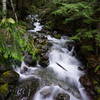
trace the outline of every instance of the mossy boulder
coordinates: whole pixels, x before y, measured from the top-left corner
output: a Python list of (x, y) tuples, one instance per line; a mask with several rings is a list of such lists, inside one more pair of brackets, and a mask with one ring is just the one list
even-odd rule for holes
[(5, 99), (7, 96), (9, 92), (8, 85), (6, 82), (5, 84), (1, 85), (0, 88), (0, 100), (5, 100)]
[(6, 83), (11, 84), (16, 82), (16, 80), (17, 82), (19, 78), (19, 74), (14, 71), (7, 71), (3, 73), (0, 77), (0, 84), (5, 84)]

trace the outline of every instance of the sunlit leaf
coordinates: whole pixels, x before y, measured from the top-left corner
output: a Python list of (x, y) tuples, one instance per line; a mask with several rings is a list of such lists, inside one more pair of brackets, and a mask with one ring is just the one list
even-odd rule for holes
[(15, 24), (15, 20), (11, 18), (8, 18), (7, 21), (12, 24)]

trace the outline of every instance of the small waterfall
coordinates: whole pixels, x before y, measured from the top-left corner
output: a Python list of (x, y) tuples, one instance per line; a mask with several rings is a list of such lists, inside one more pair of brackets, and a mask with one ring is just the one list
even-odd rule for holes
[[(73, 45), (70, 51), (68, 48), (68, 44), (72, 41), (67, 38), (69, 37), (63, 37), (60, 39), (56, 39), (50, 36), (46, 36), (49, 42), (52, 43), (53, 46), (49, 49), (48, 53), (49, 59), (49, 63), (48, 67), (44, 69), (39, 65), (38, 66), (38, 63), (36, 67), (28, 67), (23, 61), (21, 67), (22, 68), (15, 68), (15, 70), (18, 74), (19, 72), (20, 78), (21, 80), (26, 79), (31, 77), (35, 77), (41, 80), (41, 85), (33, 98), (33, 100), (56, 100), (55, 97), (56, 96), (60, 93), (65, 93), (63, 94), (70, 95), (66, 97), (68, 98), (63, 100), (89, 100), (89, 99), (83, 86), (80, 84), (79, 79), (81, 76), (85, 74), (84, 72), (79, 70), (78, 67), (82, 66), (80, 62), (73, 56), (74, 51), (74, 47)], [(34, 30), (29, 30), (29, 32), (37, 32), (41, 30), (43, 26), (41, 25), (40, 24), (38, 19), (36, 18), (39, 16), (34, 16), (34, 18), (32, 18), (36, 20), (36, 22), (34, 22), (34, 26), (35, 26)], [(27, 70), (23, 72), (23, 69), (26, 68)]]
[[(48, 87), (51, 88), (48, 86), (46, 86), (40, 89), (36, 94), (34, 100), (54, 100), (54, 97), (53, 99), (55, 92), (57, 96), (57, 93), (54, 91), (56, 90), (60, 92), (61, 92), (61, 88), (65, 94), (66, 93), (70, 95), (70, 100), (89, 100), (87, 95), (86, 94), (85, 90), (84, 92), (84, 87), (80, 84), (79, 79), (83, 74), (84, 76), (84, 72), (81, 71), (77, 68), (82, 65), (81, 64), (74, 56), (72, 56), (74, 49), (74, 47), (71, 48), (73, 49), (69, 51), (66, 47), (67, 44), (66, 43), (70, 41), (69, 39), (68, 41), (67, 36), (65, 40), (63, 37), (60, 39), (56, 39), (50, 36), (48, 36), (48, 39), (53, 45), (49, 51), (49, 59), (50, 65), (49, 63), (48, 69), (52, 69), (53, 71), (51, 72), (56, 74), (55, 75), (59, 81), (64, 81), (64, 83), (66, 84), (65, 88), (63, 84), (62, 87), (64, 88), (62, 88), (57, 85), (58, 86), (53, 85), (53, 89), (49, 97), (48, 97), (44, 99), (42, 98), (41, 91), (46, 90), (44, 89)], [(69, 91), (67, 90), (66, 92), (66, 86), (67, 88), (68, 90), (69, 86), (71, 90)], [(52, 85), (51, 86), (52, 88)]]
[[(37, 32), (42, 30), (43, 25), (40, 24), (40, 20), (38, 19), (38, 15), (35, 15), (35, 16), (29, 15), (28, 18), (32, 19), (32, 22), (34, 22), (33, 25), (35, 28), (33, 30), (28, 30), (28, 32)], [(35, 21), (35, 22), (34, 21)]]

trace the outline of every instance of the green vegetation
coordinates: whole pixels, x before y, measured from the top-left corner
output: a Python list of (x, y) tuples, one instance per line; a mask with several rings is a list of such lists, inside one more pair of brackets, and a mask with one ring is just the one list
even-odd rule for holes
[(8, 88), (8, 84), (3, 84), (5, 85), (1, 85), (0, 88), (0, 94), (7, 95), (9, 91)]
[(23, 54), (25, 51), (31, 53), (33, 56), (34, 59), (36, 53), (38, 52), (34, 45), (34, 41), (31, 40), (31, 36), (30, 39), (27, 33), (26, 34), (26, 30), (25, 26), (24, 26), (19, 23), (17, 23), (13, 20), (15, 19), (9, 18), (5, 18), (7, 19), (2, 19), (1, 23), (0, 24), (0, 30), (1, 28), (0, 33), (0, 54), (3, 55), (4, 58), (12, 58), (18, 60), (22, 60), (23, 58)]
[[(37, 0), (36, 5), (37, 7), (40, 11), (40, 17), (42, 17), (45, 24), (45, 26), (44, 26), (46, 30), (52, 30), (50, 31), (57, 30), (58, 32), (59, 33), (71, 36), (70, 38), (76, 41), (80, 47), (81, 50), (84, 55), (91, 54), (100, 55), (100, 21), (100, 10), (99, 1), (97, 0), (83, 0), (85, 1), (79, 0), (49, 0), (51, 1), (44, 0)], [(40, 6), (40, 1), (43, 3), (43, 6)]]
[[(3, 17), (3, 13), (1, 9), (3, 8), (0, 0), (0, 4), (0, 52), (0, 64), (5, 63), (10, 59), (18, 60), (19, 61), (23, 60), (24, 52), (29, 52), (27, 53), (32, 54), (33, 59), (35, 62), (38, 58), (40, 59), (37, 54), (41, 53), (41, 51), (42, 45), (45, 45), (45, 43), (40, 45), (36, 45), (39, 43), (38, 39), (34, 40), (32, 36), (27, 33), (26, 28), (27, 28), (25, 24), (23, 24), (22, 20), (25, 20), (26, 15), (30, 13), (35, 14), (39, 14), (39, 17), (43, 20), (41, 21), (44, 25), (44, 29), (48, 34), (52, 34), (55, 38), (59, 38), (63, 35), (68, 35), (72, 40), (76, 41), (77, 51), (87, 62), (86, 66), (93, 75), (96, 74), (92, 78), (95, 88), (96, 93), (99, 95), (100, 93), (100, 80), (99, 82), (100, 74), (100, 4), (99, 0), (33, 0), (29, 0), (29, 2), (25, 2), (25, 0), (13, 0), (16, 13), (17, 13), (18, 18), (18, 22), (14, 20), (15, 16), (14, 12), (12, 11), (12, 7), (10, 7), (10, 3), (9, 0), (7, 2), (7, 9), (6, 18)], [(7, 84), (2, 85), (4, 86), (0, 86), (0, 90), (2, 90), (6, 91)], [(55, 30), (56, 32), (57, 30), (57, 34), (53, 34)], [(96, 96), (96, 100), (100, 100), (97, 98)]]

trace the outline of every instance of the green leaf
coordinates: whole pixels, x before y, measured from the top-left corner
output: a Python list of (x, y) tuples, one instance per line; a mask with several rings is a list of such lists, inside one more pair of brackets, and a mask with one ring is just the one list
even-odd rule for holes
[(8, 22), (12, 24), (15, 24), (15, 20), (11, 18), (8, 18), (7, 21)]
[(98, 65), (97, 67), (96, 65), (95, 72), (96, 72), (100, 69), (100, 65)]
[(72, 40), (78, 40), (79, 42), (80, 38), (78, 35), (76, 35), (69, 38)]
[(1, 24), (5, 23), (6, 22), (6, 18), (4, 18), (1, 20)]

